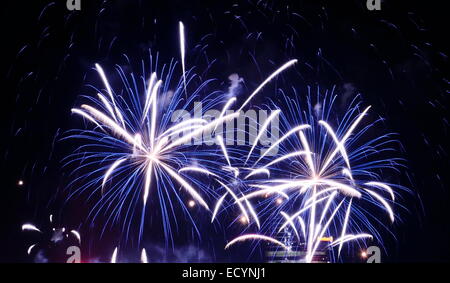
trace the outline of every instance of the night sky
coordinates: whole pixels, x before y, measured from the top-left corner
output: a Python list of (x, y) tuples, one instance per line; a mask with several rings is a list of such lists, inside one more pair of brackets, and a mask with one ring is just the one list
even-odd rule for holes
[[(391, 229), (395, 237), (386, 232), (385, 245), (388, 253), (382, 260), (390, 262), (450, 261), (449, 180), (448, 74), (449, 70), (447, 53), (448, 17), (441, 1), (382, 1), (382, 11), (368, 11), (364, 0), (334, 1), (196, 1), (82, 0), (82, 11), (67, 11), (65, 1), (11, 1), (2, 1), (0, 21), (2, 39), (1, 68), (1, 180), (0, 262), (33, 262), (34, 258), (26, 254), (27, 247), (36, 240), (35, 236), (21, 232), (22, 223), (31, 222), (44, 229), (50, 229), (48, 218), (52, 213), (57, 224), (84, 232), (85, 245), (83, 250), (93, 259), (109, 258), (114, 245), (114, 228), (101, 240), (98, 235), (87, 236), (88, 226), (84, 221), (88, 208), (82, 198), (66, 202), (67, 192), (66, 187), (70, 182), (70, 168), (62, 168), (62, 159), (74, 149), (73, 141), (60, 141), (69, 129), (80, 127), (80, 122), (69, 110), (80, 102), (79, 95), (93, 95), (87, 84), (102, 84), (92, 67), (99, 62), (111, 71), (116, 63), (138, 70), (141, 60), (147, 60), (149, 51), (159, 52), (159, 61), (179, 60), (178, 21), (184, 21), (187, 40), (186, 63), (201, 72), (214, 62), (205, 77), (217, 78), (219, 87), (227, 89), (229, 75), (237, 72), (245, 81), (245, 92), (249, 93), (278, 66), (292, 58), (300, 60), (293, 71), (279, 77), (279, 87), (289, 80), (302, 91), (308, 86), (330, 89), (335, 85), (337, 93), (352, 95), (360, 93), (365, 104), (372, 105), (375, 113), (385, 118), (384, 128), (398, 134), (399, 146), (398, 156), (405, 159), (405, 166), (397, 176), (388, 176), (391, 181), (409, 188), (412, 192), (402, 194), (397, 211), (400, 220)], [(218, 240), (214, 243), (194, 243), (206, 253), (196, 259), (202, 261), (242, 261), (249, 258), (230, 252), (219, 251), (228, 238), (216, 229), (206, 228), (207, 232)], [(276, 85), (272, 84), (252, 103), (256, 105), (272, 95)], [(190, 253), (188, 242), (180, 236), (180, 253)], [(136, 244), (132, 238), (128, 246), (131, 251)], [(170, 255), (166, 261), (177, 260), (177, 255)]]

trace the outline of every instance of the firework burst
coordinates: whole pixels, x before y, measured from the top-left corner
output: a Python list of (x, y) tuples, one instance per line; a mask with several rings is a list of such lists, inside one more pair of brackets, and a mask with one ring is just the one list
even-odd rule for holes
[[(133, 75), (128, 80), (119, 66), (118, 72), (128, 92), (128, 96), (119, 96), (114, 92), (102, 67), (97, 64), (96, 69), (104, 84), (106, 95), (99, 90), (97, 98), (88, 97), (90, 104), (82, 104), (80, 108), (73, 108), (72, 112), (85, 118), (96, 127), (92, 130), (87, 130), (72, 134), (71, 138), (83, 139), (90, 142), (84, 145), (71, 157), (69, 162), (81, 161), (85, 164), (76, 170), (80, 170), (86, 166), (97, 166), (95, 170), (83, 177), (98, 176), (76, 190), (72, 195), (78, 194), (89, 188), (95, 187), (91, 193), (98, 193), (102, 195), (101, 200), (95, 205), (91, 215), (95, 218), (101, 210), (111, 211), (108, 221), (115, 221), (123, 214), (130, 220), (140, 197), (142, 203), (141, 230), (142, 234), (145, 210), (152, 187), (156, 188), (162, 212), (167, 221), (164, 225), (168, 225), (169, 211), (173, 209), (170, 194), (175, 194), (185, 212), (189, 212), (182, 199), (182, 193), (175, 189), (179, 187), (206, 210), (210, 210), (205, 198), (214, 193), (200, 183), (177, 172), (187, 164), (200, 163), (209, 155), (209, 159), (215, 154), (213, 150), (203, 149), (197, 153), (198, 147), (191, 145), (194, 139), (201, 138), (204, 132), (212, 129), (218, 125), (236, 117), (237, 113), (222, 116), (211, 121), (206, 115), (199, 118), (194, 117), (195, 106), (192, 102), (200, 98), (200, 93), (207, 84), (207, 82), (191, 93), (188, 99), (183, 98), (184, 88), (184, 75), (173, 88), (169, 85), (176, 63), (163, 67), (162, 73), (167, 75), (164, 81), (158, 79), (157, 71), (152, 72), (148, 81), (143, 81), (143, 89), (145, 94), (141, 97)], [(219, 105), (221, 100), (213, 93), (201, 99), (204, 112)], [(186, 82), (188, 86), (194, 80), (191, 75)], [(166, 226), (165, 231), (169, 234), (170, 227)], [(212, 161), (207, 161), (204, 166), (208, 166)]]
[[(258, 197), (271, 195), (278, 200), (259, 214), (266, 214), (266, 221), (262, 223), (262, 230), (272, 236), (269, 241), (276, 242), (275, 238), (288, 229), (292, 229), (299, 243), (304, 243), (306, 251), (305, 262), (311, 262), (324, 237), (331, 240), (330, 247), (338, 246), (338, 256), (344, 243), (355, 240), (361, 240), (375, 237), (379, 242), (383, 242), (373, 223), (384, 225), (382, 220), (373, 209), (386, 212), (390, 221), (394, 223), (395, 215), (393, 206), (399, 189), (406, 189), (400, 186), (381, 181), (386, 170), (396, 171), (401, 159), (383, 157), (395, 150), (395, 141), (392, 134), (385, 134), (372, 139), (364, 139), (368, 132), (381, 122), (381, 118), (373, 122), (363, 123), (371, 107), (362, 108), (358, 97), (354, 99), (341, 119), (332, 118), (337, 114), (332, 112), (337, 97), (332, 92), (321, 96), (318, 91), (317, 99), (315, 103), (310, 93), (307, 97), (306, 109), (297, 92), (293, 99), (283, 94), (282, 104), (286, 106), (286, 114), (281, 114), (282, 127), (285, 134), (271, 146), (280, 145), (280, 154), (262, 166), (264, 153), (255, 164), (260, 169), (270, 169), (272, 179), (250, 185), (254, 189), (238, 200), (243, 201)], [(260, 239), (255, 235), (243, 235), (230, 242), (228, 246), (241, 240)]]

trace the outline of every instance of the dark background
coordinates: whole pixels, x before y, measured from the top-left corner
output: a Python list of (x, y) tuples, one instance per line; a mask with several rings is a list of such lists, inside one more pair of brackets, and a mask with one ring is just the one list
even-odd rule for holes
[[(398, 133), (407, 167), (395, 181), (409, 188), (415, 193), (405, 195), (400, 204), (408, 209), (399, 209), (400, 220), (393, 229), (396, 238), (388, 236), (385, 243), (388, 254), (382, 261), (450, 261), (450, 224), (448, 218), (448, 207), (450, 203), (448, 171), (448, 97), (447, 16), (442, 1), (383, 1), (381, 11), (367, 11), (364, 1), (93, 1), (82, 0), (82, 11), (67, 11), (64, 1), (22, 1), (2, 1), (0, 19), (3, 50), (0, 54), (2, 137), (1, 141), (0, 262), (32, 262), (25, 252), (33, 239), (19, 231), (23, 222), (31, 222), (47, 226), (49, 213), (66, 225), (77, 227), (82, 211), (62, 202), (61, 190), (67, 182), (67, 172), (61, 169), (60, 159), (69, 153), (68, 145), (57, 141), (67, 129), (80, 126), (70, 113), (79, 95), (87, 93), (86, 83), (100, 83), (92, 70), (94, 63), (99, 62), (108, 70), (115, 64), (126, 64), (124, 53), (139, 70), (140, 60), (147, 58), (149, 48), (160, 53), (160, 62), (167, 62), (172, 58), (179, 59), (178, 36), (178, 20), (184, 21), (188, 44), (186, 64), (202, 70), (214, 59), (218, 59), (206, 77), (216, 77), (226, 89), (228, 74), (237, 73), (244, 78), (246, 87), (250, 91), (279, 65), (292, 58), (300, 59), (292, 74), (297, 88), (304, 89), (309, 85), (326, 89), (336, 86), (338, 92), (350, 95), (361, 92), (365, 103), (373, 105), (377, 114), (386, 118), (386, 129)], [(228, 254), (220, 260), (242, 260), (238, 255)], [(22, 186), (16, 185), (20, 178), (26, 183)], [(270, 94), (271, 87), (266, 88), (266, 96)]]

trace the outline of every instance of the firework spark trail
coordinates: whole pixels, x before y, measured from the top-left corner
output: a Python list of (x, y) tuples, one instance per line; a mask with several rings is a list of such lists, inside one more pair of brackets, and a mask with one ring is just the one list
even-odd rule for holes
[(27, 254), (30, 255), (32, 251), (32, 249), (38, 244), (33, 244), (30, 246), (29, 247), (27, 250)]
[(22, 231), (36, 231), (41, 233), (43, 232), (34, 225), (32, 224), (23, 224), (22, 227)]
[(280, 110), (274, 110), (276, 111), (272, 111), (271, 115), (268, 118), (264, 123), (258, 130), (259, 130), (259, 132), (255, 140), (254, 139), (254, 143), (249, 152), (246, 159), (245, 163), (247, 162), (251, 155), (253, 151), (257, 145), (260, 139), (265, 132), (265, 131), (272, 121), (274, 119), (279, 116)]
[(141, 252), (141, 263), (148, 263), (148, 259), (147, 254), (145, 248), (143, 248)]
[(289, 247), (288, 247), (281, 242), (271, 237), (266, 236), (258, 234), (247, 234), (235, 238), (226, 245), (225, 248), (226, 249), (235, 244), (238, 242), (249, 240), (262, 240), (271, 242), (280, 246), (286, 250), (289, 250)]
[(117, 256), (118, 248), (116, 247), (113, 252), (110, 262), (111, 263), (116, 263), (117, 261)]
[[(339, 246), (338, 254), (340, 254), (343, 244), (351, 241), (375, 237), (360, 230), (365, 227), (377, 235), (368, 218), (377, 216), (362, 214), (352, 199), (357, 198), (386, 211), (390, 220), (394, 223), (395, 216), (391, 203), (395, 202), (395, 194), (392, 185), (373, 179), (375, 175), (370, 171), (374, 169), (393, 169), (397, 163), (397, 159), (364, 160), (376, 156), (379, 147), (381, 151), (388, 151), (393, 149), (381, 147), (395, 141), (390, 140), (384, 141), (389, 135), (371, 140), (359, 147), (355, 145), (357, 141), (375, 122), (366, 126), (359, 125), (371, 106), (358, 113), (359, 103), (350, 107), (337, 131), (327, 122), (334, 99), (325, 97), (324, 104), (328, 104), (329, 109), (315, 120), (315, 116), (312, 112), (304, 113), (306, 121), (299, 125), (291, 126), (290, 120), (285, 118), (287, 133), (273, 143), (282, 145), (281, 141), (290, 141), (281, 156), (273, 158), (265, 164), (254, 168), (284, 173), (291, 177), (285, 179), (275, 178), (265, 181), (261, 184), (256, 183), (249, 186), (258, 189), (246, 193), (239, 201), (246, 200), (273, 193), (286, 195), (286, 210), (278, 212), (284, 219), (277, 233), (288, 227), (294, 230), (295, 235), (299, 238), (298, 224), (300, 226), (303, 238), (307, 244), (305, 261), (311, 262), (325, 234), (339, 234), (338, 238), (328, 246)], [(368, 187), (390, 194), (389, 200)], [(352, 225), (356, 219), (362, 220), (364, 225)], [(250, 235), (241, 235), (239, 239), (254, 238)], [(287, 113), (291, 115), (296, 115), (302, 111), (295, 109), (296, 113)], [(308, 226), (303, 220), (302, 214), (308, 219)], [(354, 220), (351, 216), (352, 212), (358, 216)], [(283, 172), (283, 168), (291, 168), (287, 172)], [(289, 161), (286, 167), (280, 166)], [(314, 108), (308, 103), (308, 109)], [(361, 231), (357, 233), (350, 232), (356, 230)], [(294, 151), (288, 148), (294, 147)]]
[(228, 193), (223, 194), (222, 196), (217, 202), (214, 209), (211, 219), (211, 223), (213, 222), (217, 214), (217, 213), (221, 206), (224, 200)]
[(240, 112), (251, 100), (263, 87), (279, 74), (296, 63), (297, 63), (298, 60), (296, 59), (292, 59), (283, 65), (274, 72), (253, 91), (253, 92), (241, 106), (239, 109)]
[(185, 92), (187, 95), (186, 86), (186, 78), (185, 59), (185, 40), (184, 25), (180, 20), (179, 25), (179, 30), (180, 44), (180, 48), (181, 60), (182, 64), (183, 78)]
[(70, 232), (77, 238), (79, 244), (81, 244), (81, 236), (79, 232), (75, 230), (71, 230)]
[[(117, 263), (119, 262), (118, 255), (118, 247), (115, 247), (110, 259), (109, 263)], [(149, 263), (147, 253), (145, 248), (142, 248), (140, 255), (140, 263)]]

